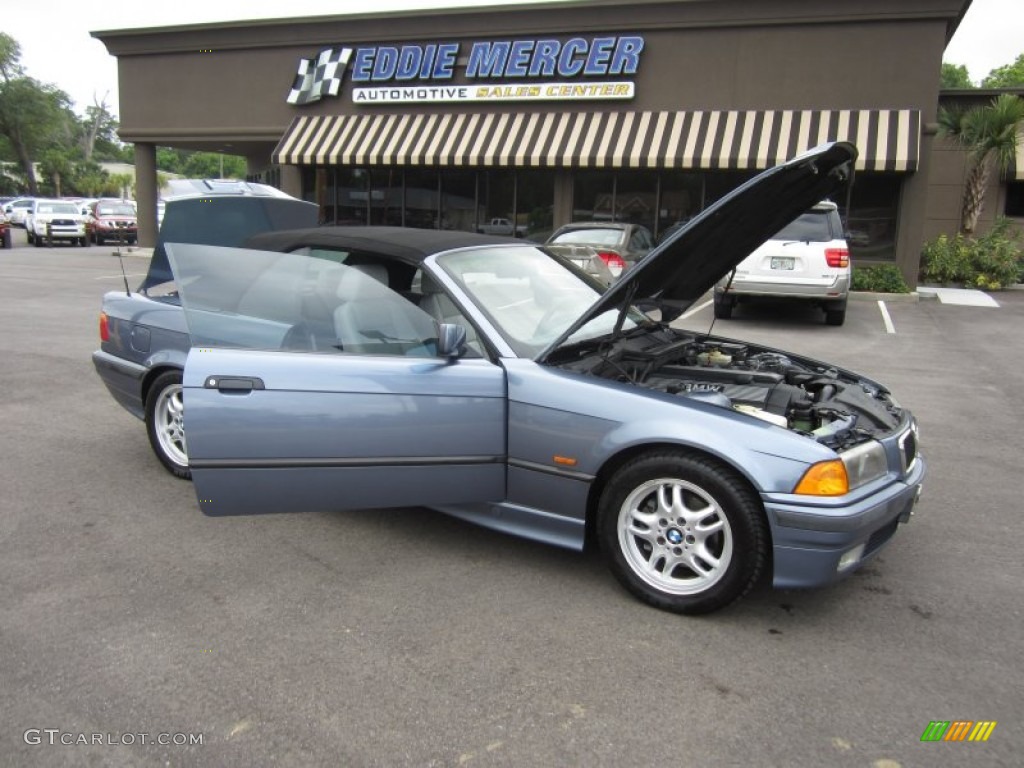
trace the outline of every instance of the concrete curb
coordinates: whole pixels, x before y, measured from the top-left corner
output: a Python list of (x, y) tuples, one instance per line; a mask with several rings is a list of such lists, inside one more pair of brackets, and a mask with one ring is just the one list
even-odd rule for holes
[(871, 301), (876, 301), (880, 300), (889, 302), (904, 303), (916, 303), (922, 300), (932, 300), (937, 298), (934, 294), (926, 295), (921, 295), (916, 292), (906, 293), (886, 293), (862, 291), (851, 291), (848, 295), (850, 300)]

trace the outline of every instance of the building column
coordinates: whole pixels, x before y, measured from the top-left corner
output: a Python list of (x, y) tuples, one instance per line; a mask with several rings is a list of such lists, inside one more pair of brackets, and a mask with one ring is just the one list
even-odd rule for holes
[(895, 262), (911, 290), (916, 290), (921, 262), (921, 255), (924, 243), (929, 187), (930, 161), (933, 151), (934, 135), (928, 131), (922, 131), (919, 153), (920, 158), (918, 168), (915, 173), (906, 174), (901, 185), (898, 213)]
[(302, 198), (302, 175), (299, 166), (283, 165), (280, 168), (280, 190), (296, 198)]
[(563, 225), (573, 222), (573, 172), (569, 169), (559, 169), (555, 171), (554, 186), (553, 217), (553, 230)]
[(156, 167), (156, 145), (149, 143), (134, 143), (136, 200), (138, 208), (139, 246), (151, 248), (156, 245), (158, 229), (157, 214), (157, 201), (158, 191)]

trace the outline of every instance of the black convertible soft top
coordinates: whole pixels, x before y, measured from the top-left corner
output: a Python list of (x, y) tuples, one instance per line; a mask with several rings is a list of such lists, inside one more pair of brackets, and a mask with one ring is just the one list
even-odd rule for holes
[(302, 247), (325, 248), (376, 253), (416, 263), (433, 254), (460, 248), (484, 245), (537, 245), (522, 239), (449, 230), (435, 230), (386, 226), (332, 226), (288, 231), (268, 232), (251, 237), (243, 244), (248, 248), (271, 251), (288, 252)]

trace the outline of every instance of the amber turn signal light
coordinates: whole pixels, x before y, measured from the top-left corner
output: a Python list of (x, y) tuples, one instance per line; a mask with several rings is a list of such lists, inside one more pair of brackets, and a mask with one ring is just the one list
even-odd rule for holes
[(841, 460), (835, 459), (814, 464), (807, 470), (792, 493), (803, 495), (826, 496), (837, 496), (846, 494), (849, 490), (849, 481), (845, 466)]

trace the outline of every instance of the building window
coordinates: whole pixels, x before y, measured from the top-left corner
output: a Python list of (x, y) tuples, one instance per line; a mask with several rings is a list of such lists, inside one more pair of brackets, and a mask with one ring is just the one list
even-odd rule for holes
[(477, 222), (477, 193), (476, 184), (477, 174), (473, 171), (446, 171), (441, 174), (441, 208), (440, 229), (476, 232)]
[(480, 213), (480, 218), (476, 225), (488, 224), (492, 219), (504, 219), (518, 222), (518, 212), (516, 208), (516, 171), (508, 169), (498, 169), (479, 172), (478, 201)]
[[(846, 237), (853, 259), (861, 258), (889, 261), (895, 260), (898, 213), (901, 180), (899, 176), (882, 174), (874, 175), (860, 174), (854, 178), (853, 188), (850, 194), (849, 207), (845, 214)], [(844, 202), (837, 200), (841, 207)]]
[(651, 232), (655, 232), (658, 207), (658, 173), (651, 171), (617, 172), (615, 183), (614, 220), (642, 225)]
[(1006, 184), (1006, 196), (1004, 210), (1004, 215), (1008, 217), (1024, 217), (1024, 181), (1013, 181)]
[(696, 172), (664, 172), (660, 178), (660, 186), (659, 205), (656, 227), (653, 231), (659, 241), (669, 233), (673, 232), (701, 211), (704, 206), (704, 175)]
[(573, 209), (572, 221), (612, 221), (614, 217), (613, 207), (615, 194), (615, 173), (608, 171), (576, 171), (573, 180)]
[[(516, 223), (521, 226), (525, 223), (525, 237), (537, 242), (544, 242), (554, 230), (554, 200), (555, 172), (551, 170), (522, 170), (515, 173), (516, 205)], [(523, 234), (521, 228), (516, 235)]]
[(372, 168), (369, 173), (370, 185), (368, 202), (369, 214), (369, 223), (375, 225), (403, 226), (403, 173), (401, 169), (387, 168)]
[(403, 226), (416, 228), (433, 229), (438, 228), (440, 212), (439, 207), (439, 176), (437, 170), (423, 169), (408, 169), (405, 174), (404, 207), (404, 217)]
[(323, 223), (343, 226), (362, 225), (366, 223), (368, 217), (367, 204), (370, 175), (365, 168), (341, 168), (332, 169), (335, 181), (333, 189), (328, 193), (326, 201), (321, 202), (321, 211), (330, 206), (330, 214), (323, 218)]

